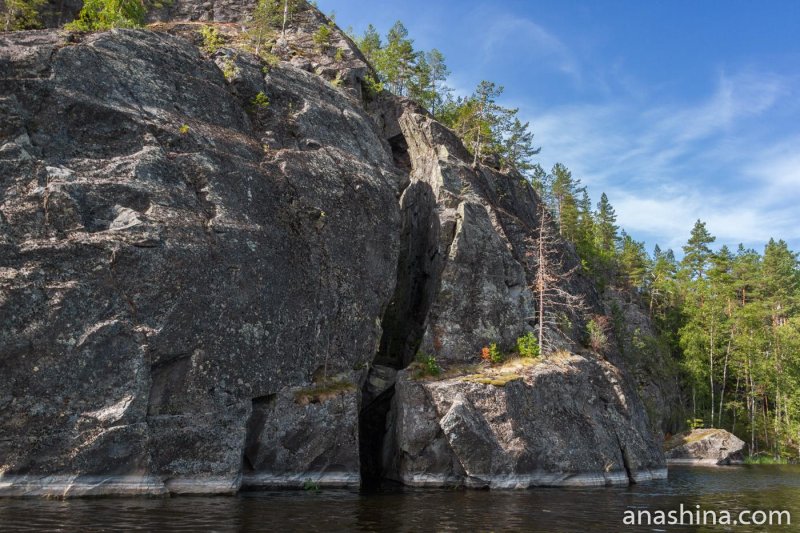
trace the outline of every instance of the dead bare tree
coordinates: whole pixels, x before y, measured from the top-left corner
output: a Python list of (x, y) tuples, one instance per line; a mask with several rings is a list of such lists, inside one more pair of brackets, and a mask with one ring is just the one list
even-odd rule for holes
[(527, 247), (526, 256), (536, 272), (534, 280), (530, 286), (537, 300), (538, 339), (542, 354), (552, 351), (551, 343), (545, 336), (546, 327), (552, 331), (560, 330), (562, 317), (586, 312), (587, 308), (582, 295), (571, 293), (567, 286), (580, 265), (567, 269), (562, 258), (564, 243), (553, 225), (545, 203), (541, 201), (541, 210), (536, 238), (529, 236), (526, 240)]
[(288, 17), (289, 11), (289, 4), (290, 0), (284, 0), (283, 20), (282, 23), (282, 33), (281, 35), (282, 39), (285, 39), (286, 25)]

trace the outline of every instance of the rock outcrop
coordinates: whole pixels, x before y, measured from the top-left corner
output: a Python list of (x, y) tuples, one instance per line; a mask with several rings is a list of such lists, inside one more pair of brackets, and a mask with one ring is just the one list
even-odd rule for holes
[(676, 435), (665, 443), (666, 458), (669, 464), (698, 465), (729, 465), (743, 462), (743, 451), (746, 443), (726, 430), (710, 428), (708, 429), (698, 429)]
[[(176, 23), (88, 35), (43, 31), (0, 34), (0, 440), (0, 494), (212, 493), (237, 491), (243, 486), (301, 486), (305, 480), (331, 485), (356, 485), (389, 477), (411, 484), (459, 484), (494, 487), (626, 483), (665, 475), (663, 455), (648, 428), (646, 412), (616, 353), (595, 354), (582, 347), (586, 316), (573, 312), (553, 334), (560, 355), (514, 369), (512, 378), (419, 380), (409, 367), (417, 353), (432, 354), (445, 368), (477, 363), (481, 347), (494, 341), (507, 350), (535, 325), (530, 285), (537, 268), (527, 253), (542, 213), (536, 193), (518, 174), (473, 164), (459, 138), (411, 101), (366, 92), (361, 81), (371, 68), (345, 35), (334, 29), (330, 47), (320, 52), (310, 35), (328, 19), (309, 7), (296, 15), (284, 41), (272, 48), (281, 60), (273, 65), (242, 49), (224, 47), (210, 55), (201, 51), (197, 25)], [(206, 5), (177, 1), (156, 19), (241, 21), (242, 4), (208, 4), (226, 14), (203, 15)], [(599, 298), (586, 278), (567, 281), (595, 312), (603, 312)], [(577, 262), (566, 244), (557, 252), (567, 270)], [(239, 29), (222, 24), (219, 30), (233, 42)], [(260, 92), (269, 98), (267, 107), (253, 103)]]
[(439, 381), (414, 380), (404, 371), (396, 384), (395, 421), (391, 426), (394, 449), (387, 475), (405, 484), (419, 486), (464, 485), (472, 487), (526, 488), (532, 486), (568, 486), (625, 484), (664, 477), (663, 460), (648, 438), (647, 419), (640, 412), (618, 369), (608, 363), (577, 355), (566, 355), (538, 363), (515, 376), (509, 375), (497, 380), (458, 377)]
[[(280, 478), (290, 470), (358, 481), (358, 385), (361, 369), (372, 361), (381, 335), (380, 320), (394, 285), (398, 248), (397, 169), (365, 112), (324, 79), (283, 62), (265, 74), (252, 56), (237, 56), (237, 79), (229, 84), (216, 64), (183, 38), (153, 32), (121, 30), (87, 36), (77, 43), (58, 32), (25, 32), (0, 36), (1, 193), (0, 215), (0, 473), (20, 491), (118, 492), (123, 477), (131, 491), (236, 491), (243, 473), (243, 452), (256, 473)], [(296, 406), (296, 388), (323, 389), (338, 374), (352, 385), (329, 404)], [(261, 441), (267, 452), (253, 444), (278, 410), (282, 430)], [(268, 111), (253, 110), (248, 102), (261, 90), (271, 99)]]
[(651, 322), (645, 305), (638, 295), (609, 288), (604, 293), (603, 297), (605, 310), (615, 326), (613, 338), (628, 374), (637, 387), (637, 391), (642, 399), (653, 431), (659, 434), (673, 434), (680, 431), (686, 418), (681, 390), (680, 367), (664, 341), (659, 338)]
[[(580, 341), (587, 317), (574, 311), (561, 331), (548, 332), (563, 352), (534, 365), (523, 365), (498, 379), (474, 379), (464, 376), (436, 381), (417, 380), (407, 371), (399, 372), (382, 442), (383, 475), (411, 485), (456, 485), (502, 487), (624, 484), (666, 475), (662, 454), (653, 439), (641, 401), (617, 366), (582, 348)], [(459, 139), (413, 103), (392, 100), (375, 103), (371, 108), (398, 160), (410, 168), (410, 181), (401, 198), (403, 221), (397, 287), (384, 319), (384, 334), (377, 360), (399, 368), (407, 367), (415, 353), (435, 354), (437, 360), (453, 365), (477, 362), (481, 346), (494, 342), (507, 351), (513, 350), (517, 338), (534, 329), (534, 295), (530, 288), (538, 266), (530, 262), (531, 237), (537, 235), (541, 215), (540, 200), (520, 175), (483, 166), (475, 168)], [(600, 307), (599, 298), (588, 280), (563, 276), (570, 292), (582, 295), (591, 309)], [(566, 245), (559, 260), (564, 270), (572, 270), (578, 260)]]

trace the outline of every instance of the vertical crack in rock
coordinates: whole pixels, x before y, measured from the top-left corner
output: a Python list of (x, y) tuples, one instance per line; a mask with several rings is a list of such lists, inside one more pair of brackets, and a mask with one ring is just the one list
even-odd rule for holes
[[(400, 246), (395, 291), (382, 319), (382, 336), (377, 354), (363, 387), (359, 420), (359, 439), (362, 485), (366, 487), (374, 486), (382, 479), (391, 444), (386, 438), (391, 432), (391, 410), (396, 372), (410, 365), (422, 341), (428, 313), (438, 289), (443, 262), (439, 249), (441, 228), (434, 194), (429, 184), (422, 181), (414, 181), (404, 191), (401, 197), (401, 225)], [(402, 133), (389, 138), (396, 166), (403, 172), (410, 172), (411, 166), (407, 142)]]
[(361, 407), (359, 414), (359, 443), (361, 482), (363, 488), (373, 488), (379, 485), (384, 476), (384, 452), (388, 430), (387, 418), (391, 409), (396, 375), (396, 369), (380, 365), (376, 365), (372, 367), (362, 390)]
[(261, 450), (261, 437), (268, 419), (268, 412), (276, 398), (276, 394), (270, 394), (252, 399), (252, 411), (247, 423), (247, 427), (243, 455), (243, 473), (251, 473), (255, 471), (260, 462), (259, 458)]
[(617, 438), (621, 454), (623, 465), (630, 484), (635, 484), (636, 482), (631, 465), (631, 461), (626, 446), (622, 442), (618, 435)]

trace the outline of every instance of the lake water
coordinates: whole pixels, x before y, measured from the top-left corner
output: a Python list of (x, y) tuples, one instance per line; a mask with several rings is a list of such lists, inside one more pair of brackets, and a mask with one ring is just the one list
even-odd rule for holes
[[(268, 531), (557, 531), (583, 533), (629, 531), (800, 531), (800, 466), (742, 466), (719, 468), (671, 468), (669, 479), (620, 488), (550, 489), (544, 488), (519, 491), (480, 491), (415, 489), (389, 487), (377, 492), (365, 493), (344, 490), (256, 492), (227, 497), (119, 498), (76, 499), (72, 500), (14, 499), (0, 500), (0, 531), (185, 531), (189, 532)], [(702, 510), (729, 511), (733, 514), (745, 510), (790, 510), (793, 525), (780, 527), (733, 526), (729, 527), (626, 526), (623, 522), (627, 510), (679, 510), (681, 504), (694, 511), (699, 504)]]

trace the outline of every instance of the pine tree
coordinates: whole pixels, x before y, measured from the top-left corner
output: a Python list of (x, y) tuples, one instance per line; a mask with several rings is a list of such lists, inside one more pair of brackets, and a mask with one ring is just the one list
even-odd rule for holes
[(259, 55), (262, 47), (275, 28), (280, 26), (282, 19), (282, 12), (280, 4), (278, 0), (258, 0), (258, 1), (250, 19), (245, 25), (249, 37), (254, 46), (255, 55)]
[(492, 152), (497, 140), (493, 137), (493, 126), (500, 120), (496, 98), (502, 94), (504, 88), (486, 80), (480, 82), (473, 96), (474, 106), (473, 124), (471, 125), (470, 132), (472, 139), (473, 165), (477, 165), (482, 155)]
[(533, 133), (529, 131), (529, 123), (522, 123), (518, 118), (514, 117), (513, 121), (505, 133), (505, 138), (502, 143), (502, 162), (505, 167), (512, 168), (525, 175), (532, 170), (534, 165), (530, 158), (540, 153), (541, 148), (534, 148), (533, 143)]
[(649, 279), (648, 283), (650, 292), (649, 311), (650, 318), (654, 318), (657, 314), (663, 318), (670, 308), (678, 304), (676, 300), (677, 292), (674, 285), (674, 279), (677, 272), (677, 264), (672, 250), (662, 251), (657, 244), (654, 249), (653, 258), (650, 270), (648, 275)]
[(357, 46), (364, 55), (368, 62), (374, 66), (379, 62), (379, 56), (382, 51), (382, 45), (381, 38), (375, 27), (371, 24), (369, 24), (362, 37), (356, 40)]
[(695, 279), (703, 277), (713, 252), (708, 245), (712, 243), (716, 240), (708, 231), (705, 223), (698, 219), (693, 228), (687, 244), (683, 246), (684, 256), (682, 263), (683, 268), (690, 279)]
[(762, 298), (768, 311), (769, 318), (773, 326), (780, 326), (785, 324), (789, 316), (797, 313), (798, 301), (797, 296), (800, 283), (797, 270), (798, 266), (797, 254), (790, 251), (787, 244), (783, 240), (777, 241), (770, 239), (769, 243), (766, 245), (762, 263), (761, 276)]
[(375, 66), (392, 93), (402, 96), (407, 95), (408, 83), (412, 74), (418, 55), (413, 48), (413, 41), (408, 38), (408, 31), (399, 19), (388, 32), (385, 46), (377, 58)]
[(439, 50), (434, 48), (424, 56), (430, 68), (430, 76), (432, 97), (430, 111), (435, 118), (440, 107), (452, 91), (450, 88), (445, 85), (446, 80), (450, 73), (446, 65), (444, 56)]
[(576, 196), (584, 189), (579, 186), (581, 181), (573, 178), (571, 172), (562, 163), (556, 163), (553, 167), (551, 171), (553, 178), (551, 190), (553, 204), (552, 209), (555, 214), (559, 229), (560, 234), (565, 238), (574, 242), (577, 229), (578, 217), (578, 212)]
[(547, 205), (551, 205), (552, 175), (548, 174), (539, 163), (535, 163), (532, 168), (528, 176), (528, 178), (532, 186), (537, 192), (539, 196)]
[(622, 283), (631, 289), (642, 290), (645, 285), (646, 274), (649, 267), (649, 259), (643, 243), (636, 241), (623, 231), (620, 246), (619, 257), (620, 271), (622, 279)]
[(605, 192), (602, 192), (600, 201), (597, 205), (596, 221), (597, 241), (599, 249), (608, 256), (612, 256), (616, 247), (616, 243), (618, 239), (618, 233), (619, 228), (616, 224), (617, 217), (614, 209), (611, 205)]
[(598, 252), (596, 248), (594, 236), (595, 232), (595, 224), (594, 215), (590, 198), (585, 188), (581, 191), (581, 197), (577, 204), (578, 208), (578, 222), (577, 233), (575, 243), (578, 254), (582, 261), (584, 269), (595, 279), (597, 275), (598, 259)]
[(433, 85), (432, 76), (432, 69), (426, 58), (425, 54), (419, 54), (415, 64), (412, 66), (411, 75), (407, 83), (408, 88), (407, 93), (410, 98), (414, 100), (423, 107), (429, 110), (434, 106), (434, 102), (436, 95)]

